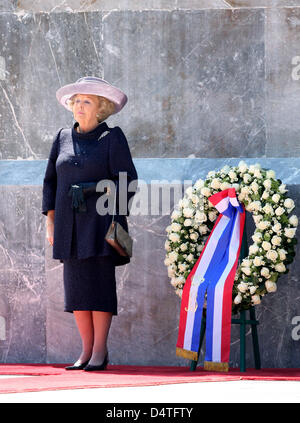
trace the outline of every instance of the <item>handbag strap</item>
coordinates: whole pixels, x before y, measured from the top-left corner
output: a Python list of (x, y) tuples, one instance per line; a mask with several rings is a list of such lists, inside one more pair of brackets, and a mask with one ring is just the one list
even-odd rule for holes
[(118, 183), (116, 180), (116, 186), (114, 198), (114, 204), (113, 211), (112, 222), (116, 221), (115, 220), (114, 218), (116, 213), (116, 205), (117, 189)]

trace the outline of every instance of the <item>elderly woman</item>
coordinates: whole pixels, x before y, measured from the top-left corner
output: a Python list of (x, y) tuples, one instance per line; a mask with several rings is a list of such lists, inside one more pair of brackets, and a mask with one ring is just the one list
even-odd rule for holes
[[(98, 209), (97, 202), (101, 196), (107, 196), (107, 204), (114, 193), (115, 219), (127, 232), (128, 228), (126, 218), (129, 214), (129, 201), (135, 193), (137, 182), (137, 174), (125, 136), (120, 127), (109, 128), (105, 120), (111, 115), (120, 111), (127, 102), (127, 97), (122, 91), (102, 79), (95, 77), (84, 77), (73, 83), (59, 89), (56, 94), (59, 103), (72, 112), (75, 120), (73, 127), (68, 129), (60, 129), (54, 138), (45, 174), (43, 186), (42, 212), (46, 217), (47, 239), (53, 247), (53, 259), (58, 259), (63, 263), (64, 297), (65, 302), (64, 311), (73, 312), (82, 342), (82, 351), (77, 361), (65, 369), (70, 370), (84, 369), (85, 371), (104, 370), (108, 362), (107, 339), (113, 315), (117, 315), (117, 304), (115, 266), (124, 265), (130, 261), (130, 257), (121, 255), (104, 239), (112, 220), (111, 208), (105, 213)], [(98, 191), (98, 181), (114, 183), (116, 190), (108, 188)], [(125, 212), (119, 200), (119, 195), (127, 198)], [(127, 177), (125, 186), (119, 179), (119, 172)]]

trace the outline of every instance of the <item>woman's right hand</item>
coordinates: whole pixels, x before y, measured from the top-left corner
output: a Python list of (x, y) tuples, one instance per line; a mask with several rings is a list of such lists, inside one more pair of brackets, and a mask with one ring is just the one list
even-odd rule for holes
[(46, 229), (46, 237), (49, 243), (53, 246), (54, 238), (54, 210), (49, 210), (47, 214)]

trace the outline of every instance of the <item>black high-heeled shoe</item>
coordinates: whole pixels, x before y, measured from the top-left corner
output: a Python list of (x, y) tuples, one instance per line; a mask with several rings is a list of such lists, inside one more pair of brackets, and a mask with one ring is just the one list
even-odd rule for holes
[(88, 364), (89, 360), (79, 365), (73, 365), (65, 367), (66, 370), (83, 370)]
[(102, 364), (100, 365), (89, 365), (89, 364), (82, 370), (87, 371), (102, 371), (106, 369), (107, 368), (108, 360), (108, 353), (107, 353)]

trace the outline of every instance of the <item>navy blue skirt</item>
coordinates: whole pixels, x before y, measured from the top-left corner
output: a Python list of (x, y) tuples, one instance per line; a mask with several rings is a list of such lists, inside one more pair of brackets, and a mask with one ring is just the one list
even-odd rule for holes
[(78, 310), (100, 311), (109, 312), (117, 316), (117, 297), (116, 290), (115, 263), (113, 257), (109, 256), (96, 256), (83, 259), (76, 258), (76, 234), (75, 225), (73, 225), (72, 245), (71, 254), (72, 257), (63, 261), (64, 298), (64, 311), (71, 312)]

